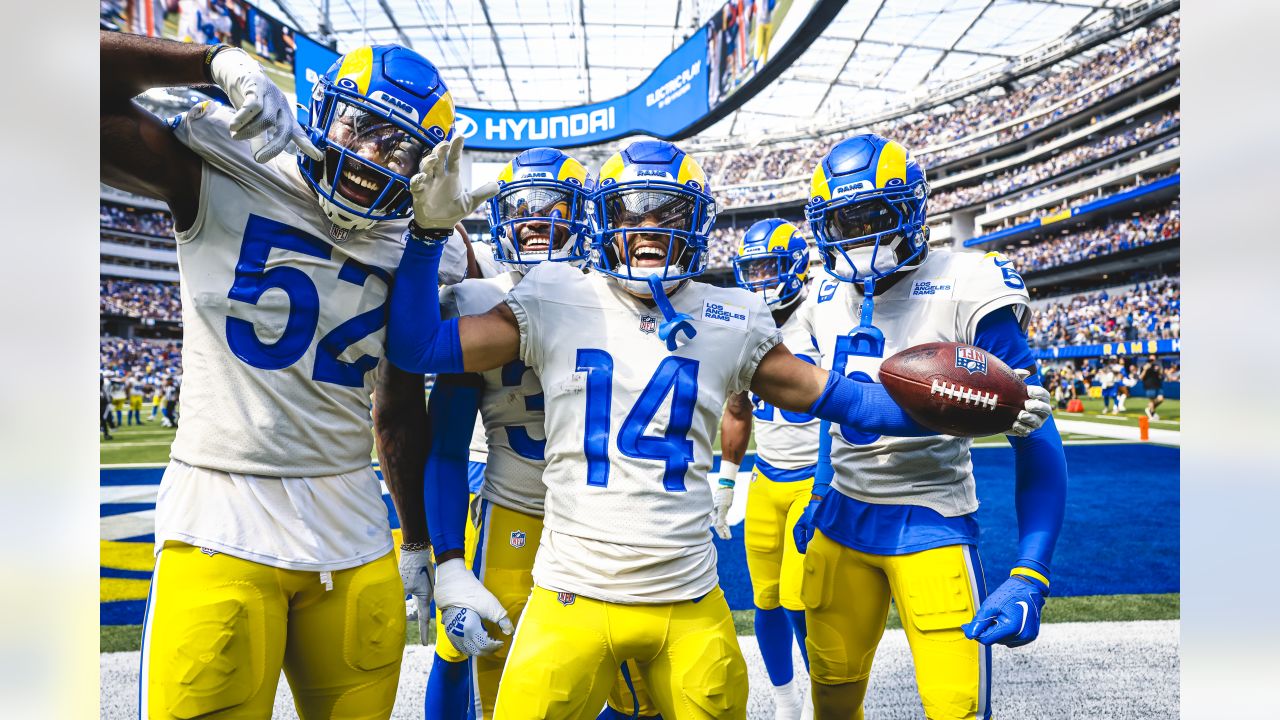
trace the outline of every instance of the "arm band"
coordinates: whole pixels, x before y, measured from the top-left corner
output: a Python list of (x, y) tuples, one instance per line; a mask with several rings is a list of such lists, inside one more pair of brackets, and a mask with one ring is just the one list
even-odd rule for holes
[(431, 435), (431, 449), (424, 471), (424, 497), (431, 542), (436, 554), (464, 549), (469, 488), (468, 477), (469, 444), (479, 404), (479, 387), (438, 381), (432, 391), (428, 405), (428, 419)]
[(859, 431), (874, 434), (907, 437), (931, 436), (937, 433), (915, 422), (892, 400), (881, 384), (855, 381), (832, 372), (822, 393), (809, 410), (810, 414), (833, 423), (852, 426)]
[(463, 373), (463, 358), (457, 319), (441, 322), (437, 273), (444, 244), (428, 244), (408, 237), (406, 247), (393, 284), (386, 335), (386, 351), (388, 359), (403, 371), (414, 373)]
[(718, 485), (731, 488), (735, 486), (740, 467), (740, 463), (732, 463), (722, 458), (719, 473)]
[[(1066, 498), (1067, 472), (1064, 449), (1054, 421), (1051, 416), (1043, 426), (1024, 438), (1009, 436), (1008, 440), (1014, 449), (1016, 482), (1015, 500), (1019, 529), (1019, 558), (1011, 574), (1034, 579), (1047, 586), (1052, 555), (1064, 519)], [(975, 344), (1004, 361), (1011, 367), (1033, 370), (1026, 383), (1041, 386), (1041, 378), (1035, 367), (1034, 356), (1011, 308), (1003, 306), (985, 316), (978, 322)]]
[(824, 420), (819, 423), (819, 440), (817, 462), (812, 494), (824, 498), (830, 490), (830, 485), (834, 476), (834, 469), (831, 462), (831, 446), (832, 440), (830, 432), (830, 423)]

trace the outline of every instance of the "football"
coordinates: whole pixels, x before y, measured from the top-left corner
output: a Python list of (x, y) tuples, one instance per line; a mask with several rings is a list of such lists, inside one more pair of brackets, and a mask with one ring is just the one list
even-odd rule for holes
[(883, 363), (878, 378), (889, 394), (913, 420), (929, 428), (950, 435), (974, 437), (1003, 433), (1014, 423), (1028, 396), (1025, 384), (1007, 364), (978, 347), (954, 342), (935, 342), (912, 347), (895, 354)]

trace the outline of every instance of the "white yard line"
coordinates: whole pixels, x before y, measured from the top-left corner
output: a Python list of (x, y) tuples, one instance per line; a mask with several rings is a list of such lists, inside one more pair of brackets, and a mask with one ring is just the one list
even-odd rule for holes
[[(1075, 433), (1085, 434), (1134, 442), (1140, 442), (1139, 428), (1127, 426), (1115, 426), (1089, 421), (1059, 417), (1055, 417), (1055, 421), (1060, 430)], [(1180, 446), (1180, 431), (1152, 427), (1149, 432), (1151, 442), (1167, 445)]]

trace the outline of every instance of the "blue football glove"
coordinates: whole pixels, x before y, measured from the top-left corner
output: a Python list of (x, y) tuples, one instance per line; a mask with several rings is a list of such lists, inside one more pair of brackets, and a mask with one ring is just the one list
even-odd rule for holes
[(1038, 636), (1042, 609), (1049, 590), (1048, 585), (1035, 578), (1022, 574), (1014, 574), (998, 587), (982, 604), (972, 621), (961, 626), (966, 637), (985, 645), (998, 643), (1010, 647), (1017, 647), (1030, 643)]
[(805, 508), (802, 514), (793, 527), (793, 538), (799, 553), (806, 553), (809, 542), (813, 536), (815, 527), (814, 522), (815, 513), (826, 493), (820, 495), (816, 494), (819, 488), (815, 486), (815, 494)]

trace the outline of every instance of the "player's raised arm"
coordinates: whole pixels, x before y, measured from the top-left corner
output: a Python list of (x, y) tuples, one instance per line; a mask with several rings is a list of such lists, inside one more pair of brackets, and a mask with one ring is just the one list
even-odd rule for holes
[(439, 144), (422, 162), (419, 173), (411, 179), (414, 213), (406, 239), (406, 249), (397, 273), (391, 297), (387, 334), (387, 357), (400, 368), (412, 372), (455, 373), (491, 369), (516, 359), (519, 351), (519, 329), (512, 311), (502, 303), (485, 314), (441, 322), (437, 287), (440, 260), (444, 245), (456, 224), (499, 191), (496, 183), (489, 183), (471, 191), (462, 188), (459, 168), (464, 139), (459, 136)]
[(189, 228), (196, 217), (200, 187), (201, 159), (178, 140), (163, 121), (134, 102), (133, 97), (153, 87), (208, 83), (204, 68), (205, 47), (122, 33), (102, 31), (100, 35), (100, 107), (101, 177), (106, 184), (137, 194), (165, 201), (170, 206), (178, 230)]

